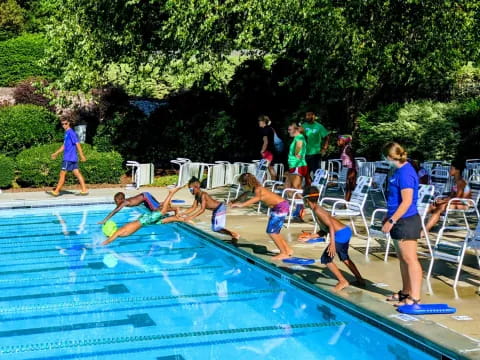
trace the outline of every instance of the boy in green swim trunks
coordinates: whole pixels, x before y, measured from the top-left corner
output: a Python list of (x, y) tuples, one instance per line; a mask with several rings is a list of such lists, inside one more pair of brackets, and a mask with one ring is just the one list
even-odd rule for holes
[(101, 243), (101, 245), (106, 245), (116, 240), (116, 238), (129, 236), (139, 230), (142, 226), (146, 225), (159, 224), (163, 224), (173, 222), (185, 221), (181, 218), (176, 216), (171, 216), (167, 214), (170, 208), (170, 202), (174, 195), (182, 187), (178, 187), (173, 189), (169, 190), (169, 194), (163, 203), (161, 210), (152, 212), (146, 213), (140, 216), (138, 220), (131, 222), (126, 224), (120, 228), (112, 235), (106, 240)]

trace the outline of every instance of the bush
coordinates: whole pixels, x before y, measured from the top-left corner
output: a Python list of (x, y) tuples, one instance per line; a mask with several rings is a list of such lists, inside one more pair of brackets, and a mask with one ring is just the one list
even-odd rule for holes
[(178, 175), (167, 175), (165, 176), (155, 177), (153, 184), (149, 185), (150, 186), (159, 187), (163, 187), (174, 184), (177, 184), (178, 180)]
[(21, 82), (17, 85), (14, 91), (14, 98), (16, 104), (31, 104), (43, 107), (53, 111), (53, 107), (49, 103), (51, 101), (40, 92), (39, 86), (46, 86), (47, 82), (40, 79), (31, 78)]
[[(60, 157), (54, 160), (50, 158), (51, 154), (57, 150), (62, 144), (60, 143), (37, 146), (23, 151), (16, 157), (16, 165), (19, 172), (19, 176), (17, 182), (22, 185), (35, 186), (54, 186), (57, 182), (62, 160)], [(85, 178), (86, 182), (91, 184), (104, 183), (118, 183), (121, 177), (124, 173), (123, 164), (123, 160), (120, 154), (116, 152), (99, 152), (87, 144), (82, 144), (83, 151), (87, 159), (85, 163), (79, 162), (79, 168)], [(67, 176), (67, 184), (73, 184), (77, 182), (76, 178), (72, 175)]]
[(11, 186), (15, 178), (15, 164), (14, 160), (4, 155), (0, 155), (0, 188), (8, 187)]
[(0, 108), (0, 152), (9, 155), (15, 155), (24, 149), (37, 145), (48, 143), (61, 139), (61, 133), (57, 130), (58, 122), (56, 115), (44, 108), (33, 105), (18, 105)]
[(0, 42), (0, 87), (13, 86), (19, 81), (32, 77), (44, 77), (49, 79), (53, 79), (54, 75), (43, 68), (38, 62), (44, 57), (44, 52), (46, 44), (43, 36), (36, 34), (26, 34), (15, 38)]
[(404, 104), (393, 104), (381, 107), (377, 110), (366, 114), (359, 118), (358, 129), (356, 135), (356, 141), (357, 155), (362, 155), (373, 160), (379, 159), (382, 146), (389, 141), (396, 141), (405, 146), (409, 152), (417, 151), (423, 154), (426, 159), (439, 159), (450, 160), (455, 156), (461, 137), (458, 124), (455, 120), (455, 111), (458, 103), (445, 103), (426, 101), (420, 101)]

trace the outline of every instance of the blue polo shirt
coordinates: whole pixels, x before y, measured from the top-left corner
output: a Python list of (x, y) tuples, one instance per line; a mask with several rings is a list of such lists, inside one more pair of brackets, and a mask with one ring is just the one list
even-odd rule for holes
[(77, 162), (78, 162), (78, 158), (77, 154), (76, 145), (79, 141), (79, 140), (74, 130), (70, 128), (65, 132), (64, 141), (64, 161)]
[(417, 205), (419, 182), (418, 176), (415, 170), (411, 164), (408, 161), (403, 167), (397, 168), (389, 181), (389, 189), (387, 203), (388, 217), (392, 216), (398, 208), (402, 201), (401, 190), (409, 188), (413, 190), (413, 198), (412, 203), (405, 214), (401, 217), (404, 218), (418, 214)]

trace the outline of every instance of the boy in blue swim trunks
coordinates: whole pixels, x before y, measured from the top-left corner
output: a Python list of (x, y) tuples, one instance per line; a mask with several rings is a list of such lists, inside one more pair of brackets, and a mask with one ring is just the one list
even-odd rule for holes
[(142, 215), (135, 221), (126, 224), (120, 228), (112, 235), (108, 239), (101, 243), (101, 245), (107, 245), (117, 239), (115, 238), (128, 236), (139, 230), (142, 226), (147, 225), (160, 224), (164, 224), (172, 222), (184, 221), (183, 219), (176, 216), (177, 215), (172, 216), (168, 214), (170, 207), (170, 202), (174, 195), (182, 187), (178, 187), (173, 189), (169, 190), (169, 194), (165, 200), (161, 209), (157, 211), (153, 211)]
[(48, 194), (56, 197), (60, 195), (60, 192), (65, 182), (67, 172), (71, 171), (77, 178), (80, 184), (81, 191), (75, 195), (88, 195), (84, 178), (78, 168), (78, 159), (77, 150), (80, 157), (80, 161), (85, 162), (86, 160), (81, 145), (75, 132), (71, 127), (70, 119), (62, 119), (61, 124), (65, 131), (64, 142), (62, 146), (50, 156), (54, 159), (62, 152), (64, 153), (62, 165), (57, 185), (55, 189), (47, 192)]
[(194, 195), (194, 201), (191, 207), (180, 214), (184, 219), (184, 221), (189, 221), (205, 212), (205, 210), (211, 210), (212, 212), (211, 227), (212, 231), (227, 235), (232, 238), (232, 243), (236, 244), (241, 235), (225, 228), (226, 224), (226, 207), (225, 203), (216, 200), (207, 193), (201, 190), (200, 186), (200, 182), (197, 178), (193, 177), (188, 182), (189, 191)]
[[(114, 199), (116, 207), (106, 218), (102, 220), (99, 224), (103, 224), (107, 221), (124, 207), (133, 207), (138, 206), (143, 204), (151, 211), (161, 211), (163, 204), (155, 199), (152, 194), (148, 192), (144, 192), (135, 196), (129, 198), (125, 198), (125, 194), (123, 192), (119, 192), (114, 195)], [(172, 211), (177, 212), (176, 208), (169, 207), (168, 211)]]
[[(263, 187), (258, 181), (254, 175), (246, 172), (239, 177), (239, 182), (245, 192), (236, 199), (231, 202), (230, 206), (234, 208), (239, 206), (239, 208), (249, 206), (262, 200), (271, 210), (266, 232), (274, 242), (280, 250), (279, 254), (273, 257), (274, 260), (282, 260), (292, 256), (293, 255), (293, 251), (280, 233), (289, 210), (289, 203), (285, 199)], [(244, 201), (248, 195), (249, 192), (253, 192), (254, 196), (250, 200)]]
[(324, 209), (318, 205), (318, 201), (319, 193), (317, 187), (306, 187), (303, 193), (305, 206), (311, 209), (316, 221), (322, 229), (330, 235), (330, 241), (321, 258), (321, 263), (326, 264), (328, 268), (335, 276), (339, 280), (333, 291), (340, 291), (350, 285), (338, 268), (333, 262), (336, 253), (339, 258), (352, 272), (356, 278), (359, 286), (364, 286), (365, 282), (355, 265), (349, 257), (348, 253), (349, 243), (352, 233), (351, 229), (333, 217)]

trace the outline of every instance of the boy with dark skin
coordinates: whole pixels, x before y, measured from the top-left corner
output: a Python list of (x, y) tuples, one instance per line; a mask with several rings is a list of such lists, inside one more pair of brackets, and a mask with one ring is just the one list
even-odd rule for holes
[(323, 230), (329, 233), (330, 237), (330, 242), (321, 258), (321, 263), (326, 265), (330, 271), (334, 274), (338, 281), (334, 289), (335, 292), (342, 290), (350, 285), (338, 268), (333, 262), (333, 259), (337, 253), (341, 261), (347, 266), (357, 279), (357, 283), (361, 286), (365, 286), (365, 282), (354, 263), (351, 260), (348, 255), (349, 242), (352, 235), (350, 228), (331, 216), (330, 213), (317, 204), (319, 195), (318, 189), (314, 187), (306, 187), (303, 194), (305, 206), (311, 209), (317, 222)]
[(101, 243), (101, 245), (106, 245), (114, 241), (119, 237), (126, 237), (134, 233), (139, 230), (142, 226), (146, 225), (159, 224), (165, 224), (171, 222), (180, 222), (185, 220), (176, 216), (170, 216), (167, 214), (169, 210), (171, 200), (176, 192), (182, 188), (178, 187), (173, 189), (169, 190), (169, 194), (163, 203), (162, 207), (159, 211), (155, 211), (141, 215), (139, 219), (132, 222), (126, 224), (120, 228), (106, 240)]
[[(144, 192), (129, 198), (125, 198), (125, 194), (123, 192), (119, 192), (114, 195), (114, 199), (116, 207), (113, 211), (108, 214), (106, 218), (102, 220), (99, 224), (103, 224), (107, 221), (117, 213), (124, 207), (133, 207), (138, 206), (143, 204), (151, 211), (161, 211), (163, 204), (155, 199), (149, 192)], [(177, 209), (169, 206), (168, 211), (172, 211), (177, 212)]]
[(189, 190), (195, 198), (192, 206), (188, 209), (182, 212), (180, 216), (182, 216), (184, 221), (189, 221), (205, 212), (205, 210), (212, 210), (212, 231), (231, 236), (233, 242), (235, 245), (240, 237), (238, 233), (229, 230), (225, 228), (226, 218), (226, 207), (224, 203), (216, 200), (200, 188), (200, 181), (194, 177), (190, 179), (188, 184)]

